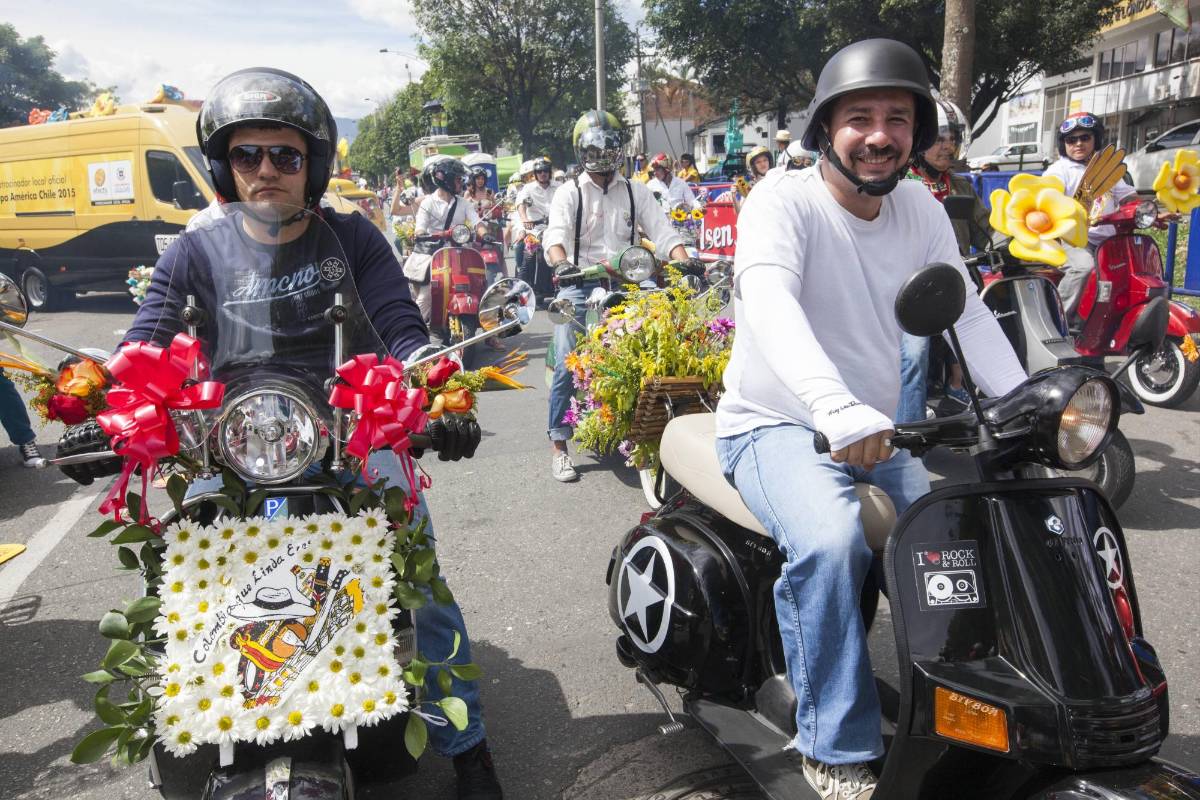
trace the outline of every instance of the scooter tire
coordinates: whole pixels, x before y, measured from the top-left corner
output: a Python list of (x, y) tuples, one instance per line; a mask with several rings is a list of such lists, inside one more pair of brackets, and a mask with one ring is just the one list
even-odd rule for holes
[[(477, 343), (462, 350), (461, 355), (463, 368), (468, 371), (475, 369), (481, 359), (479, 352), (480, 343)], [(457, 318), (462, 331), (462, 338), (458, 341), (465, 341), (476, 335), (478, 328), (477, 316), (471, 315), (462, 315)], [(450, 345), (458, 343), (451, 340)]]
[[(1154, 354), (1140, 357), (1128, 366), (1125, 373), (1126, 378), (1134, 392), (1143, 403), (1165, 408), (1174, 408), (1184, 403), (1192, 396), (1200, 382), (1200, 361), (1189, 362), (1183, 352), (1180, 340), (1175, 338), (1169, 338), (1164, 341), (1163, 348)], [(1160, 356), (1166, 359), (1173, 372), (1173, 380), (1165, 384), (1154, 383), (1143, 373), (1147, 359)]]
[(754, 781), (739, 765), (728, 765), (703, 770), (676, 778), (666, 785), (649, 794), (639, 796), (630, 800), (763, 800), (764, 796)]
[(1097, 464), (1098, 472), (1094, 480), (1101, 487), (1114, 509), (1121, 507), (1131, 494), (1135, 480), (1135, 461), (1131, 446), (1121, 431), (1116, 430)]

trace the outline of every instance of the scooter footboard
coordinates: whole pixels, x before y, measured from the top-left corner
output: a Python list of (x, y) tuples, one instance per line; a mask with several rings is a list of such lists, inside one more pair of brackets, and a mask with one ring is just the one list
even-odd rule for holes
[(1093, 484), (1076, 478), (952, 486), (927, 495), (906, 511), (889, 540), (885, 560), (902, 680), (901, 748), (943, 752), (947, 743), (1008, 759), (1078, 769), (1139, 763), (1156, 753), (1166, 733), (1166, 681), (1153, 649), (1143, 638), (1135, 588), (1121, 528), (1106, 498)]

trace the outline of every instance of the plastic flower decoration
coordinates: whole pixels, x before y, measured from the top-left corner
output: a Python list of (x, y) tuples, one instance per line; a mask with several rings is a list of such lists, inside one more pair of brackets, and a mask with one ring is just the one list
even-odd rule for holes
[(1008, 191), (999, 188), (992, 193), (990, 223), (992, 228), (1012, 237), (1008, 248), (1016, 258), (1044, 263), (1054, 266), (1061, 266), (1067, 261), (1063, 241), (1078, 248), (1087, 244), (1087, 216), (1082, 204), (1065, 195), (1062, 181), (1052, 176), (1036, 176), (1022, 173), (1011, 178)]
[(696, 221), (700, 221), (704, 219), (705, 211), (701, 208), (697, 207), (692, 209), (691, 214), (691, 218)]
[(1163, 163), (1152, 187), (1156, 194), (1156, 198), (1172, 213), (1186, 213), (1200, 205), (1200, 154), (1192, 150), (1184, 149), (1177, 152), (1173, 163), (1169, 161)]
[(683, 222), (687, 217), (687, 213), (681, 208), (677, 208), (672, 210), (670, 215), (673, 220), (677, 222)]

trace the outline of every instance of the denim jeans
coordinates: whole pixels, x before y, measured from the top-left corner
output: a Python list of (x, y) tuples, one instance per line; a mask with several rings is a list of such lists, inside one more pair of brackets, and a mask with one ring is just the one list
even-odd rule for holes
[(831, 765), (869, 761), (883, 754), (879, 700), (872, 673), (860, 608), (860, 590), (873, 558), (865, 541), (854, 482), (869, 482), (886, 491), (899, 513), (930, 489), (924, 466), (903, 450), (870, 471), (839, 464), (813, 450), (813, 432), (802, 426), (787, 424), (760, 428), (716, 441), (717, 454), (727, 479), (736, 486), (748, 508), (769, 532), (786, 560), (774, 588), (776, 612), (789, 677), (797, 698), (797, 734), (791, 746), (806, 756)]
[[(572, 437), (573, 428), (561, 422), (569, 409), (570, 401), (576, 392), (571, 374), (565, 364), (566, 356), (576, 348), (577, 336), (583, 328), (568, 324), (556, 325), (553, 333), (556, 359), (549, 394), (548, 434), (551, 441), (567, 441)], [(569, 298), (575, 307), (575, 317), (580, 326), (584, 326), (586, 318), (585, 301), (594, 289), (600, 286), (599, 282), (592, 281), (579, 286), (560, 287), (555, 299)]]
[[(470, 644), (461, 610), (456, 602), (446, 605), (436, 603), (426, 590), (427, 604), (414, 613), (418, 650), (425, 661), (445, 661), (452, 650), (455, 630), (461, 633), (461, 643), (453, 663), (469, 663), (471, 659)], [(462, 732), (449, 724), (442, 726), (428, 725), (429, 745), (441, 756), (452, 757), (469, 750), (485, 738), (478, 682), (462, 680), (452, 677), (452, 693), (467, 705), (468, 725)], [(407, 487), (397, 456), (390, 449), (371, 453), (368, 468), (378, 471), (378, 477), (388, 477), (387, 486)], [(207, 480), (195, 480), (188, 490), (188, 496), (220, 489), (221, 479), (217, 476)], [(444, 697), (431, 671), (423, 693), (423, 699), (434, 702)], [(343, 472), (344, 483), (354, 482), (362, 486), (362, 476)], [(423, 497), (414, 514), (429, 519), (427, 508)], [(436, 542), (431, 519), (425, 530), (431, 541)], [(427, 706), (424, 710), (438, 714), (439, 710)], [(310, 468), (309, 474), (315, 474), (320, 468)]]
[(532, 280), (530, 280), (525, 270), (525, 244), (523, 234), (517, 241), (514, 247), (516, 276), (532, 285)]
[(3, 369), (0, 369), (0, 421), (13, 444), (19, 447), (34, 441), (36, 437), (32, 428), (25, 403), (12, 381), (8, 378)]
[(894, 422), (902, 423), (926, 420), (927, 379), (930, 345), (929, 338), (919, 337), (906, 333), (902, 333), (900, 357), (900, 369), (901, 389), (899, 402)]

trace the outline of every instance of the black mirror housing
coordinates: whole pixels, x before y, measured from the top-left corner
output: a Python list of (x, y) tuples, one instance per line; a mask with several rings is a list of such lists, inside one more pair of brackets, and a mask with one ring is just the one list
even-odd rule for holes
[(956, 322), (964, 310), (966, 287), (959, 270), (946, 263), (932, 263), (915, 272), (905, 283), (897, 295), (894, 304), (894, 312), (898, 323), (904, 331), (914, 336), (929, 337), (940, 334)]

